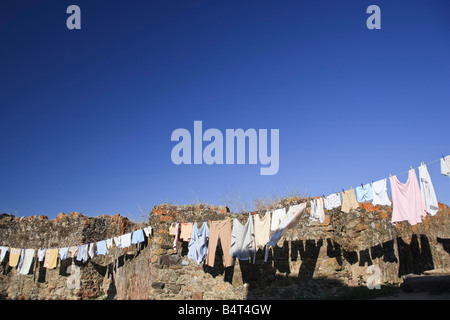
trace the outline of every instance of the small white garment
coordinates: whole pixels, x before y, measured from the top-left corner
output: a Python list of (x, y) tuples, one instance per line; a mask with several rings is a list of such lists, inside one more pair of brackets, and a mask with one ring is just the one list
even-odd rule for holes
[(387, 180), (386, 178), (372, 183), (372, 187), (373, 199), (372, 203), (374, 206), (381, 205), (391, 206), (392, 202), (390, 200), (388, 196), (387, 189)]
[(91, 259), (95, 256), (94, 243), (90, 243), (88, 252), (89, 256)]
[(277, 209), (273, 211), (271, 221), (271, 231), (275, 231), (278, 227), (279, 223), (286, 217), (286, 208), (280, 208), (282, 209)]
[(4, 259), (6, 254), (9, 249), (9, 247), (4, 246), (0, 246), (0, 264)]
[(340, 194), (336, 193), (334, 193), (325, 197), (324, 203), (325, 207), (325, 209), (330, 210), (340, 207), (342, 204)]
[(174, 234), (175, 236), (173, 244), (173, 249), (177, 249), (178, 243), (179, 234), (180, 228), (180, 223), (177, 222), (174, 229)]
[(33, 249), (25, 249), (23, 262), (19, 273), (23, 275), (24, 275), (28, 274), (34, 257), (35, 250)]
[(320, 223), (324, 223), (325, 219), (324, 206), (324, 202), (322, 197), (319, 197), (316, 202), (313, 198), (310, 202), (311, 206), (310, 219), (311, 221), (315, 221), (319, 220)]
[(109, 249), (113, 246), (113, 240), (114, 239), (110, 238), (106, 240), (106, 244), (108, 250)]
[(60, 248), (59, 251), (60, 259), (61, 261), (66, 259), (68, 254), (68, 250), (69, 248), (67, 247), (63, 247), (65, 248)]
[(130, 232), (131, 233), (124, 234), (119, 237), (121, 237), (120, 242), (120, 247), (122, 248), (126, 248), (130, 246), (131, 246), (131, 241), (132, 233)]
[(440, 162), (441, 174), (444, 175), (448, 176), (450, 179), (450, 155), (447, 156), (442, 158), (441, 157)]
[(148, 227), (143, 228), (143, 230), (145, 234), (147, 237), (148, 239), (150, 235), (151, 235), (152, 231), (152, 230), (151, 226), (146, 226)]
[(83, 263), (87, 261), (88, 259), (88, 244), (84, 244), (86, 245), (82, 245), (78, 246), (78, 251), (76, 259), (78, 261), (82, 261)]
[(437, 198), (435, 192), (429, 173), (425, 165), (421, 165), (418, 169), (419, 169), (419, 178), (421, 195), (425, 205), (427, 212), (433, 216), (437, 213), (439, 209), (438, 204)]
[(118, 236), (113, 238), (114, 240), (114, 242), (117, 247), (121, 247), (120, 243), (121, 241), (121, 236)]
[(46, 250), (44, 249), (38, 249), (37, 256), (38, 254), (38, 261), (44, 261), (45, 256), (46, 252)]
[(20, 257), (17, 268), (17, 273), (19, 276), (22, 267), (24, 256), (24, 249), (21, 249)]

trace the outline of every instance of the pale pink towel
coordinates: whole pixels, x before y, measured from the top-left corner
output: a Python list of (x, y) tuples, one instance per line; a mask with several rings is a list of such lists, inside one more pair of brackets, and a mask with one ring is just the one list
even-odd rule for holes
[(391, 176), (390, 178), (393, 206), (392, 223), (403, 221), (407, 221), (412, 225), (422, 222), (421, 217), (426, 215), (426, 210), (424, 202), (421, 195), (417, 177), (415, 172), (412, 168), (409, 172), (407, 182), (403, 184), (398, 180), (396, 176)]

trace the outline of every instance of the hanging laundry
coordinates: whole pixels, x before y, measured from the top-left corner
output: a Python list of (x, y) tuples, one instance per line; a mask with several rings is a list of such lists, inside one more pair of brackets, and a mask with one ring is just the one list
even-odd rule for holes
[(137, 244), (145, 241), (144, 236), (143, 230), (141, 229), (137, 229), (139, 230), (135, 230), (132, 234), (132, 244)]
[(117, 247), (121, 247), (120, 239), (121, 241), (121, 236), (117, 236), (112, 239), (114, 239), (114, 243)]
[(175, 234), (175, 230), (176, 226), (172, 223), (171, 224), (169, 227), (169, 235), (170, 235), (174, 236)]
[(277, 229), (273, 234), (266, 246), (265, 258), (264, 261), (267, 262), (268, 256), (268, 249), (276, 246), (279, 240), (287, 231), (295, 226), (298, 222), (300, 220), (301, 214), (306, 208), (306, 203), (302, 203), (294, 206), (293, 210), (289, 210), (289, 214), (279, 225)]
[(131, 241), (132, 233), (130, 232), (131, 233), (127, 233), (120, 236), (120, 247), (122, 248), (126, 248), (131, 246)]
[(192, 259), (199, 264), (206, 259), (207, 253), (207, 243), (209, 236), (209, 229), (207, 225), (206, 220), (198, 231), (198, 226), (196, 222), (193, 224), (191, 238), (188, 247), (188, 258)]
[(69, 249), (69, 254), (71, 258), (76, 258), (77, 256), (78, 250), (78, 246), (70, 246)]
[(143, 229), (144, 232), (146, 237), (149, 238), (152, 233), (152, 229), (151, 226), (148, 226), (144, 228)]
[(94, 258), (95, 254), (95, 243), (93, 242), (89, 244), (88, 254), (91, 259)]
[(278, 227), (279, 223), (286, 217), (286, 208), (282, 208), (274, 210), (272, 214), (271, 227), (271, 231), (275, 231)]
[(113, 240), (114, 239), (110, 238), (106, 240), (106, 244), (108, 250), (109, 249), (113, 247)]
[(424, 202), (426, 208), (426, 212), (427, 212), (433, 216), (437, 213), (439, 209), (438, 204), (437, 198), (435, 192), (429, 173), (425, 165), (421, 165), (419, 168), (419, 177), (421, 196)]
[(19, 248), (12, 248), (10, 249), (9, 262), (9, 266), (14, 267), (16, 267), (18, 264), (21, 252), (21, 249)]
[(48, 269), (52, 269), (56, 267), (57, 262), (58, 250), (59, 249), (55, 248), (53, 249), (47, 249), (46, 251), (44, 263), (44, 267)]
[(391, 206), (391, 201), (388, 196), (387, 189), (387, 180), (386, 178), (372, 183), (372, 193), (373, 199), (372, 204), (375, 206), (379, 205), (384, 206)]
[[(262, 249), (269, 242), (270, 238), (270, 212), (266, 212), (263, 218), (262, 218), (257, 214), (255, 214), (254, 226), (255, 228), (255, 245), (256, 249), (260, 248)], [(289, 212), (291, 212), (291, 208), (294, 206), (290, 206)]]
[(253, 219), (250, 213), (245, 225), (242, 225), (237, 218), (233, 218), (233, 225), (231, 237), (230, 255), (235, 257), (241, 260), (249, 260), (252, 256), (255, 263), (255, 256), (256, 252), (255, 247), (254, 232), (254, 228)]
[(37, 256), (38, 254), (38, 261), (40, 262), (44, 260), (46, 251), (45, 249), (38, 249)]
[(67, 247), (63, 247), (65, 248), (61, 248), (59, 249), (59, 253), (60, 259), (61, 261), (66, 259), (68, 254), (69, 248)]
[(19, 263), (18, 261), (17, 269), (17, 273), (19, 276), (20, 272), (20, 271), (22, 267), (24, 255), (24, 249), (21, 249)]
[(359, 208), (359, 204), (357, 201), (354, 189), (350, 188), (352, 189), (343, 192), (342, 195), (342, 204), (341, 211), (347, 213), (348, 213), (352, 210)]
[(181, 223), (181, 229), (180, 236), (180, 240), (185, 241), (189, 241), (191, 237), (192, 229), (193, 224), (191, 223)]
[(180, 228), (180, 224), (178, 223), (176, 223), (174, 231), (175, 238), (174, 239), (173, 245), (173, 249), (177, 249), (178, 243), (179, 234)]
[(450, 155), (447, 156), (442, 158), (441, 157), (440, 162), (441, 174), (444, 175), (448, 176), (450, 179)]
[(78, 246), (78, 250), (76, 260), (78, 261), (82, 261), (83, 263), (87, 261), (88, 259), (88, 244), (84, 244), (86, 245), (82, 245)]
[(98, 241), (96, 244), (97, 249), (96, 252), (97, 255), (105, 255), (109, 253), (108, 248), (107, 250), (106, 240), (101, 240), (103, 241)]
[(319, 197), (316, 201), (315, 199), (310, 200), (311, 209), (310, 216), (310, 221), (319, 221), (320, 223), (324, 223), (325, 218), (324, 207), (324, 203), (323, 198)]
[(9, 247), (4, 246), (0, 246), (0, 263), (4, 261), (2, 260), (4, 260), (5, 256), (9, 249)]
[(215, 255), (217, 245), (219, 238), (220, 240), (225, 262), (224, 263), (224, 267), (231, 267), (234, 263), (234, 258), (230, 255), (231, 237), (231, 222), (227, 219), (217, 221), (212, 221), (210, 227), (210, 234), (207, 253), (206, 265), (214, 267)]
[(370, 202), (373, 200), (373, 196), (372, 185), (369, 183), (362, 186), (359, 186), (355, 188), (357, 202), (361, 203), (364, 202)]
[(393, 205), (392, 223), (403, 221), (407, 221), (412, 225), (414, 225), (421, 222), (421, 217), (426, 216), (426, 209), (421, 194), (415, 170), (411, 169), (408, 174), (408, 179), (406, 183), (401, 183), (396, 176), (391, 176), (390, 179), (392, 195)]
[(33, 249), (25, 249), (23, 262), (20, 270), (20, 274), (24, 275), (28, 274), (33, 261), (35, 250)]
[(342, 204), (340, 195), (338, 193), (334, 193), (325, 197), (324, 203), (325, 209), (330, 210), (340, 207)]

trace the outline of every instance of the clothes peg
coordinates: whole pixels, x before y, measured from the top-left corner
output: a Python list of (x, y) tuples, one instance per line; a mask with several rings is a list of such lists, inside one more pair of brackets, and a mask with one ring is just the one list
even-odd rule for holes
[(363, 188), (363, 183), (361, 183), (361, 187)]
[(412, 166), (410, 166), (410, 169), (413, 170)]
[(343, 194), (345, 194), (345, 192), (343, 188), (342, 189)]

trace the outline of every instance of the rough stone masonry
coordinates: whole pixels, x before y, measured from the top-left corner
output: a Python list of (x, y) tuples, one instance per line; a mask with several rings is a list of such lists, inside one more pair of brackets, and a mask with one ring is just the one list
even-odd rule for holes
[[(0, 266), (0, 298), (5, 299), (175, 299), (179, 300), (224, 299), (290, 299), (332, 296), (349, 286), (357, 286), (369, 276), (366, 272), (369, 266), (376, 265), (381, 269), (381, 283), (401, 283), (403, 275), (420, 274), (426, 271), (450, 269), (450, 208), (443, 204), (439, 205), (440, 211), (434, 216), (427, 216), (423, 222), (412, 227), (406, 221), (393, 225), (391, 221), (392, 208), (363, 203), (359, 208), (348, 213), (341, 212), (339, 208), (327, 211), (324, 224), (310, 221), (308, 209), (304, 211), (298, 224), (281, 238), (276, 247), (270, 250), (268, 260), (264, 263), (264, 251), (258, 250), (255, 264), (237, 260), (233, 267), (224, 268), (220, 244), (216, 253), (215, 266), (211, 268), (187, 258), (187, 242), (182, 242), (175, 251), (173, 245), (174, 236), (169, 234), (169, 226), (178, 221), (198, 222), (199, 226), (205, 221), (237, 217), (244, 224), (249, 214), (233, 214), (225, 206), (160, 204), (152, 209), (148, 222), (153, 228), (153, 233), (145, 242), (126, 249), (113, 248), (108, 255), (94, 257), (83, 264), (71, 258), (59, 262), (55, 269), (45, 269), (41, 262), (34, 261), (28, 275), (18, 275), (15, 268), (8, 266), (8, 254)], [(0, 238), (3, 245), (20, 248), (46, 248), (88, 243), (113, 237), (145, 226), (118, 215), (108, 216), (88, 217), (78, 213), (61, 214), (51, 221), (43, 215), (20, 218), (7, 214), (0, 214)], [(73, 275), (67, 269), (72, 265), (79, 267), (80, 285), (77, 289), (67, 285)], [(306, 200), (298, 198), (285, 198), (278, 204), (286, 207)]]

